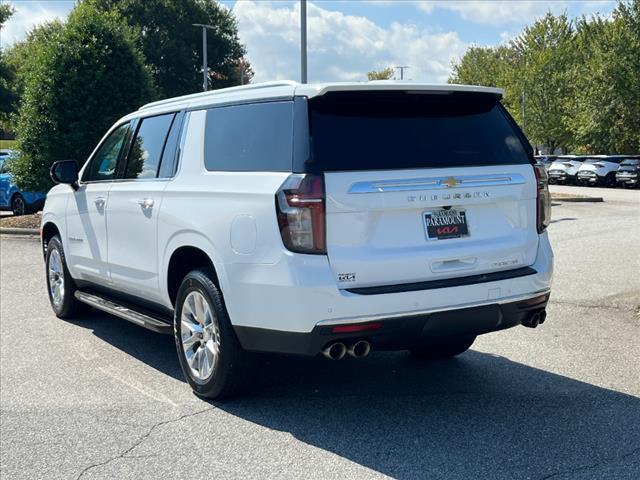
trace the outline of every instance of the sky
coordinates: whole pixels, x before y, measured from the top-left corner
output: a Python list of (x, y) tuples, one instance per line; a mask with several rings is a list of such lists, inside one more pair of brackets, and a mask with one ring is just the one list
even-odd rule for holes
[[(597, 13), (608, 16), (616, 6), (616, 1), (600, 0), (543, 1), (539, 0), (483, 1), (317, 0), (308, 2), (308, 81), (365, 81), (367, 71), (402, 65), (409, 66), (405, 73), (405, 79), (426, 82), (445, 82), (449, 75), (452, 63), (461, 57), (470, 45), (488, 46), (503, 43), (514, 37), (527, 25), (550, 10), (557, 14), (565, 12), (572, 18)], [(299, 27), (300, 9), (298, 1), (226, 0), (220, 3), (233, 10), (238, 22), (240, 41), (246, 45), (248, 58), (255, 72), (254, 82), (300, 78)], [(73, 0), (0, 0), (13, 6), (16, 11), (0, 33), (0, 47), (4, 48), (22, 39), (34, 25), (56, 18), (64, 19), (75, 4)]]

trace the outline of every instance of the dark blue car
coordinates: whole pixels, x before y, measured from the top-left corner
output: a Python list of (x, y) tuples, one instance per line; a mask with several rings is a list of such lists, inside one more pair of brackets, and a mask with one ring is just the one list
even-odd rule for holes
[(46, 193), (36, 192), (28, 192), (20, 191), (16, 185), (14, 184), (10, 175), (6, 170), (5, 163), (9, 156), (16, 153), (10, 150), (0, 150), (0, 210), (9, 210), (13, 211), (14, 215), (23, 215), (28, 213), (35, 212), (42, 209), (46, 197)]

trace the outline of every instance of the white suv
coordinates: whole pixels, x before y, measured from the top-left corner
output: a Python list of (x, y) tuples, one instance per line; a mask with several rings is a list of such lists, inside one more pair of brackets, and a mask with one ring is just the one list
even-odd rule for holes
[(421, 358), (450, 357), (468, 350), (477, 335), (522, 324), (533, 328), (543, 322), (551, 285), (553, 257), (546, 231), (551, 210), (544, 169), (534, 163), (531, 146), (500, 102), (501, 90), (474, 86), (385, 83), (302, 84), (281, 82), (224, 89), (152, 103), (117, 121), (78, 173), (75, 161), (56, 162), (51, 177), (59, 184), (49, 192), (41, 221), (50, 300), (56, 315), (66, 319), (88, 304), (150, 329), (175, 335), (181, 369), (197, 395), (213, 398), (230, 395), (247, 385), (258, 352), (361, 357), (373, 350), (408, 350)]
[(587, 157), (577, 171), (577, 181), (579, 185), (592, 186), (600, 185), (612, 187), (616, 185), (616, 174), (620, 164), (626, 157), (622, 156), (616, 156), (596, 155)]
[(584, 157), (572, 155), (558, 156), (549, 167), (548, 170), (548, 175), (549, 183), (556, 184), (556, 183), (563, 184), (577, 184), (577, 173), (582, 164)]

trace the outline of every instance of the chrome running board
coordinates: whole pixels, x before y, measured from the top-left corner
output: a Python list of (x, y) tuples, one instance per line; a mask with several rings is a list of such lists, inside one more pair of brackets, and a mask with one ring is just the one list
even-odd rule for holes
[(173, 325), (164, 321), (157, 317), (153, 316), (149, 313), (144, 313), (138, 310), (134, 310), (132, 306), (125, 306), (114, 301), (97, 295), (84, 292), (77, 290), (75, 294), (76, 299), (90, 306), (128, 321), (139, 326), (158, 333), (169, 334), (173, 334)]

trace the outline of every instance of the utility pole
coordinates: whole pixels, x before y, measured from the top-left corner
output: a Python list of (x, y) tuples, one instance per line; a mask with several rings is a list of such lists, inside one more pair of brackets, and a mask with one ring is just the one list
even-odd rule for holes
[(410, 68), (409, 66), (396, 66), (393, 68), (401, 70), (400, 71), (400, 80), (403, 80), (404, 78), (404, 70)]
[(300, 0), (300, 26), (301, 30), (300, 34), (301, 42), (301, 83), (307, 83), (307, 19), (307, 4), (306, 0)]
[(192, 24), (192, 26), (197, 27), (201, 27), (202, 29), (203, 56), (203, 91), (208, 91), (208, 68), (207, 63), (208, 65), (207, 58), (207, 29), (215, 30), (214, 26), (203, 24)]

